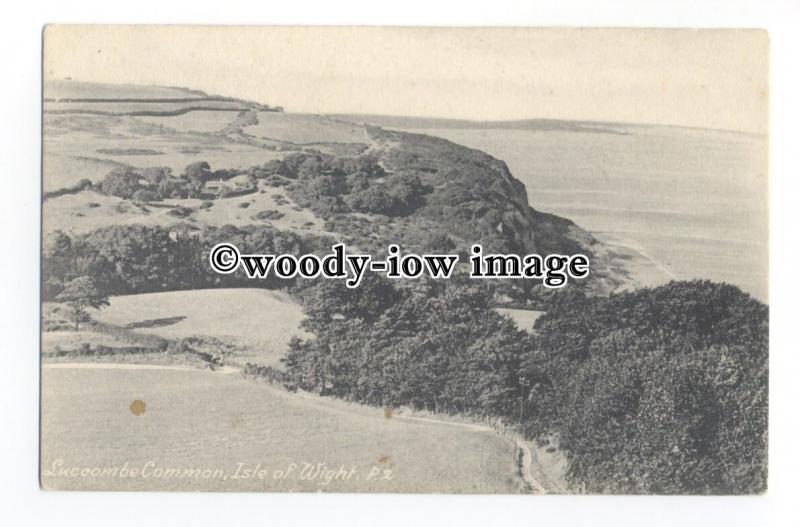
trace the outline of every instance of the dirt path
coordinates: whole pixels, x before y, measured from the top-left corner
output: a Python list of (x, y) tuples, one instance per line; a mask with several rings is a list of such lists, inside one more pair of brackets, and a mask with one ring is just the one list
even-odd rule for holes
[[(426, 423), (438, 426), (444, 426), (460, 428), (473, 433), (490, 433), (500, 435), (514, 443), (514, 462), (527, 489), (534, 494), (545, 494), (564, 491), (543, 475), (534, 476), (532, 468), (535, 460), (534, 454), (528, 443), (515, 434), (509, 435), (501, 432), (490, 426), (472, 423), (463, 423), (427, 417), (407, 416), (399, 414), (391, 414), (392, 419), (408, 422)], [(228, 375), (243, 372), (239, 367), (226, 366), (202, 369), (197, 367), (176, 365), (142, 364), (108, 363), (71, 363), (42, 363), (42, 369), (112, 369), (135, 370), (157, 370), (211, 372)], [(346, 412), (350, 411), (344, 406), (335, 404), (340, 401), (333, 399), (324, 399), (320, 396), (302, 391), (292, 392), (264, 383), (264, 386), (277, 394), (291, 398), (301, 398), (311, 403), (316, 407), (331, 410), (335, 405), (335, 410)]]
[[(520, 439), (515, 436), (513, 440), (515, 444), (514, 459), (519, 471), (519, 475), (525, 484), (526, 488), (530, 490), (532, 494), (545, 494), (552, 493), (557, 490), (555, 484), (548, 487), (542, 484), (533, 474), (531, 470), (534, 458), (532, 450), (526, 441)], [(496, 433), (502, 435), (495, 429), (489, 426), (476, 424), (452, 422), (433, 418), (429, 418), (399, 415), (396, 418), (401, 420), (425, 422), (440, 425), (459, 427), (473, 432), (482, 433)]]

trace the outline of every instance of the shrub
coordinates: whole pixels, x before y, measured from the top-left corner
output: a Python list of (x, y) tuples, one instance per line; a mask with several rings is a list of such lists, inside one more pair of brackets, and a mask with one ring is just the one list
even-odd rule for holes
[(406, 406), (438, 412), (463, 413), (517, 423), (528, 437), (555, 436), (571, 460), (567, 476), (570, 483), (596, 493), (754, 493), (766, 489), (767, 385), (767, 308), (732, 286), (707, 282), (674, 282), (665, 286), (593, 299), (574, 289), (552, 297), (532, 336), (518, 331), (510, 320), (490, 310), (493, 293), (487, 284), (464, 283), (458, 279), (401, 290), (387, 280), (369, 274), (355, 291), (331, 281), (310, 284), (300, 294), (308, 319), (303, 323), (313, 338), (292, 341), (286, 358), (287, 386), (379, 406)]
[(131, 199), (136, 191), (143, 188), (140, 182), (142, 177), (139, 173), (130, 168), (116, 168), (107, 174), (100, 184), (101, 191), (105, 194), (125, 199)]
[(193, 209), (186, 207), (177, 207), (170, 209), (167, 213), (168, 215), (180, 218), (185, 218), (191, 215)]
[(282, 218), (285, 216), (282, 212), (273, 210), (266, 210), (256, 213), (258, 214), (253, 215), (253, 219), (260, 220), (277, 220)]
[(88, 189), (92, 187), (92, 182), (88, 179), (82, 179), (75, 184), (69, 187), (62, 188), (57, 190), (47, 192), (43, 192), (42, 196), (43, 200), (50, 198), (57, 197), (69, 194), (75, 194), (84, 190)]
[(214, 177), (214, 176), (210, 169), (210, 165), (205, 161), (200, 161), (190, 164), (185, 167), (182, 177), (191, 182), (201, 185)]
[(161, 196), (157, 193), (151, 190), (147, 189), (139, 189), (133, 194), (132, 199), (135, 201), (144, 202), (148, 202), (161, 201)]
[(142, 177), (152, 186), (157, 186), (162, 181), (172, 177), (172, 170), (168, 167), (149, 167), (142, 170)]

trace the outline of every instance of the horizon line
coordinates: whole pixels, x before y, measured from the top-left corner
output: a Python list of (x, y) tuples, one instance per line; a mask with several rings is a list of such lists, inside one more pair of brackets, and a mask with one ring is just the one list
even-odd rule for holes
[(765, 138), (769, 137), (769, 126), (767, 131), (761, 132), (746, 130), (663, 123), (657, 123), (638, 121), (583, 119), (577, 118), (527, 117), (507, 119), (494, 119), (484, 120), (455, 117), (444, 117), (440, 116), (360, 112), (320, 111), (315, 112), (305, 111), (293, 111), (286, 106), (275, 103), (267, 103), (256, 100), (246, 99), (236, 95), (213, 94), (201, 89), (186, 86), (159, 84), (143, 84), (131, 82), (121, 82), (117, 83), (81, 80), (69, 77), (58, 79), (45, 79), (43, 74), (42, 79), (42, 100), (44, 101), (44, 85), (48, 82), (71, 82), (118, 86), (130, 86), (177, 89), (192, 92), (202, 92), (208, 97), (223, 97), (265, 105), (284, 108), (282, 113), (304, 115), (310, 115), (390, 118), (441, 121), (450, 121), (464, 123), (487, 124), (508, 124), (523, 123), (528, 121), (577, 123), (593, 125), (605, 125), (677, 128), (681, 129), (720, 132)]

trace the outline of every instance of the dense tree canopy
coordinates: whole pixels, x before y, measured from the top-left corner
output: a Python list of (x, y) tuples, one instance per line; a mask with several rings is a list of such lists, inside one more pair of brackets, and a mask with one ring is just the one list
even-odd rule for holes
[(553, 296), (533, 335), (518, 331), (510, 321), (491, 310), (491, 291), (484, 285), (455, 280), (400, 291), (376, 279), (362, 290), (339, 290), (333, 282), (317, 284), (305, 290), (307, 328), (315, 338), (292, 341), (286, 363), (291, 386), (375, 405), (407, 405), (419, 409), (500, 418), (518, 425), (532, 438), (555, 433), (571, 459), (569, 481), (592, 492), (648, 493), (744, 493), (764, 490), (766, 482), (767, 380), (767, 308), (732, 286), (707, 282), (677, 282), (661, 287), (595, 299), (573, 290)]

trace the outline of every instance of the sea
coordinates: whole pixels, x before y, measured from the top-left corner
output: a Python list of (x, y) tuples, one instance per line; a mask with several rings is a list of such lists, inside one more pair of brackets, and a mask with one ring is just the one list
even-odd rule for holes
[(627, 247), (652, 261), (661, 271), (659, 281), (700, 278), (734, 284), (761, 301), (768, 301), (768, 139), (762, 135), (725, 131), (662, 126), (622, 125), (568, 129), (515, 129), (485, 127), (468, 128), (461, 125), (454, 127), (401, 128), (406, 131), (438, 136), (462, 145), (478, 149), (506, 162), (514, 176), (525, 184), (530, 205), (536, 209), (569, 218), (607, 243)]

